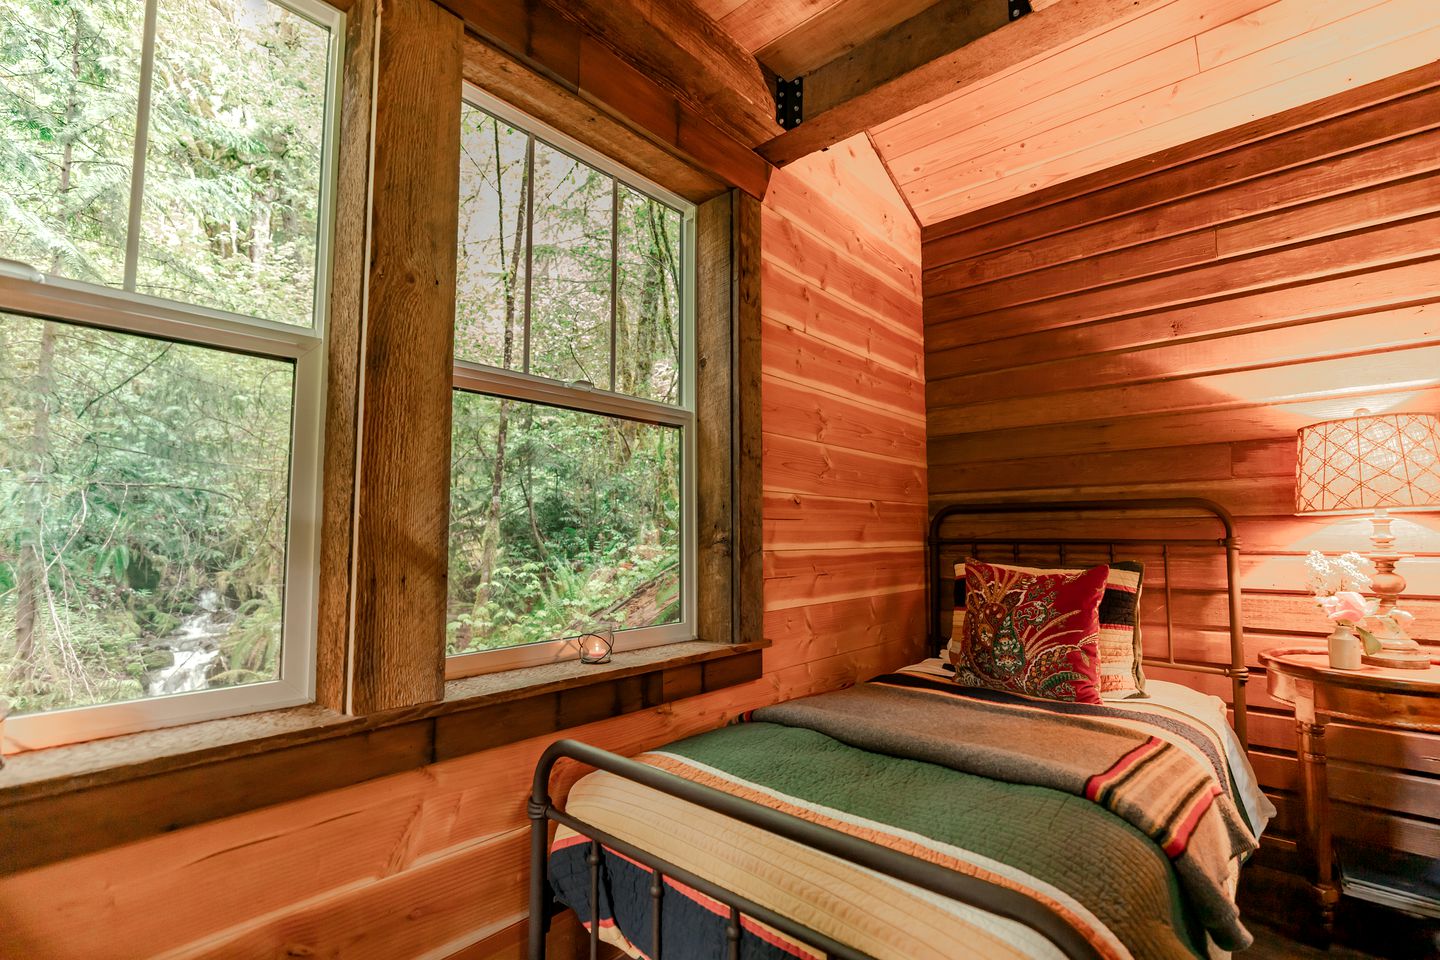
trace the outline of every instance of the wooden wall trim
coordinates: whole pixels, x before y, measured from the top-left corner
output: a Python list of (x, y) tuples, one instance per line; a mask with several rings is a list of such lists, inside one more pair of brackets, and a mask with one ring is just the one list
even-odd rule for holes
[[(741, 684), (757, 679), (762, 673), (762, 645), (682, 644), (623, 654), (604, 668), (562, 664), (451, 683), (451, 700), (424, 708), (350, 720), (305, 709), (294, 712), (302, 725), (291, 730), (262, 716), (217, 722), (241, 733), (274, 726), (279, 732), (168, 758), (146, 749), (147, 733), (95, 744), (112, 762), (88, 777), (54, 777), (0, 793), (0, 876), (279, 803), (283, 803)], [(504, 686), (491, 695), (465, 697), (468, 687)], [(128, 750), (132, 763), (117, 766), (114, 754)]]
[(738, 191), (732, 194), (731, 259), (733, 263), (732, 322), (732, 480), (737, 508), (734, 533), (733, 582), (735, 640), (742, 642), (761, 640), (763, 630), (763, 509), (762, 358), (761, 202)]
[(719, 641), (733, 637), (735, 618), (735, 583), (733, 573), (736, 513), (732, 470), (728, 469), (734, 446), (734, 417), (735, 401), (732, 353), (732, 293), (734, 266), (731, 251), (732, 196), (728, 192), (701, 205), (696, 212), (696, 438), (697, 581), (699, 586), (697, 630), (699, 637)]
[(317, 607), (316, 704), (333, 711), (344, 711), (349, 669), (352, 569), (360, 366), (367, 264), (366, 259), (370, 187), (371, 129), (376, 17), (375, 0), (357, 0), (347, 11), (340, 113), (340, 144), (337, 152), (336, 209), (331, 277), (332, 292), (327, 327), (326, 401), (323, 465), (323, 491)]
[(428, 0), (392, 0), (379, 13), (368, 277), (363, 344), (360, 448), (356, 464), (354, 619), (348, 712), (366, 714), (440, 699), (444, 694), (445, 612), (447, 592), (452, 363), (460, 165), (461, 21)]
[[(767, 162), (693, 106), (673, 94), (642, 69), (543, 0), (446, 0), (446, 6), (462, 19), (477, 41), (493, 48), (489, 51), (474, 51), (469, 56), (476, 62), (471, 78), (502, 99), (514, 103), (509, 88), (487, 86), (481, 79), (508, 74), (513, 77), (515, 65), (534, 72), (627, 128), (710, 177), (763, 198), (771, 168)], [(676, 190), (691, 199), (703, 200), (715, 195), (699, 196)], [(533, 79), (521, 78), (521, 90), (534, 85)], [(495, 61), (497, 53), (511, 61), (510, 65)], [(590, 143), (583, 131), (577, 138)]]

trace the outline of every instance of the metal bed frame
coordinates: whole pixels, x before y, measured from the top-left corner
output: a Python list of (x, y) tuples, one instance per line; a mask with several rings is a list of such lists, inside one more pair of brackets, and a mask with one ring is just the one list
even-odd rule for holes
[[(667, 877), (697, 890), (729, 909), (723, 953), (730, 960), (740, 960), (742, 917), (748, 916), (819, 952), (827, 960), (874, 960), (870, 955), (839, 942), (574, 817), (555, 805), (549, 786), (554, 765), (561, 759), (575, 760), (914, 886), (1025, 925), (1049, 940), (1068, 960), (1099, 960), (1095, 947), (1051, 908), (1017, 891), (925, 861), (573, 740), (560, 740), (548, 747), (536, 767), (527, 811), (531, 824), (528, 960), (546, 960), (546, 936), (552, 919), (566, 908), (551, 893), (548, 870), (550, 822), (558, 823), (589, 839), (587, 858), (590, 885), (589, 958), (599, 958), (600, 863), (606, 847), (650, 869), (651, 924), (649, 960), (663, 960), (662, 913)], [(1244, 657), (1238, 547), (1233, 518), (1223, 507), (1207, 500), (1185, 498), (1144, 500), (955, 504), (938, 509), (930, 524), (927, 555), (928, 650), (933, 656), (943, 650), (941, 556), (945, 547), (1010, 547), (1017, 562), (1028, 549), (1054, 548), (1063, 567), (1071, 547), (1105, 548), (1113, 562), (1117, 547), (1160, 547), (1166, 599), (1166, 657), (1143, 659), (1147, 665), (1228, 677), (1232, 682), (1235, 730), (1246, 743), (1246, 685), (1249, 673)], [(1213, 548), (1224, 551), (1229, 602), (1230, 662), (1222, 666), (1176, 660), (1169, 572), (1172, 547)], [(1134, 511), (1185, 511), (1216, 522), (1221, 536), (1210, 538), (1123, 537), (983, 537), (944, 535), (945, 522), (964, 515), (975, 518), (1046, 514), (1100, 514)]]

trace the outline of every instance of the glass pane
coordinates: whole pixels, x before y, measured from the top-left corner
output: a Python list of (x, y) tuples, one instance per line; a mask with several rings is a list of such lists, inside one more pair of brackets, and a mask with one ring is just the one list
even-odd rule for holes
[(450, 532), (448, 652), (454, 654), (576, 636), (604, 619), (632, 628), (680, 621), (680, 430), (458, 391), (454, 395)]
[(101, 0), (61, 3), (50, 0), (0, 0), (0, 258), (21, 260), (44, 272), (87, 282), (116, 286), (122, 283), (137, 104), (143, 4), (140, 0)]
[(141, 292), (305, 327), (313, 323), (328, 43), (328, 31), (265, 0), (162, 0), (159, 7), (138, 281)]
[(681, 273), (681, 214), (660, 203), (623, 185), (618, 188), (618, 292), (616, 334), (616, 390), (624, 394), (676, 404), (680, 399)]
[(528, 135), (468, 104), (462, 104), (460, 191), (455, 349), (457, 359), (517, 370), (523, 365), (523, 337), (526, 255), (526, 172)]
[(0, 314), (0, 692), (20, 714), (255, 683), (278, 677), (283, 599), (293, 366), (286, 362)]
[(584, 380), (607, 390), (610, 383), (610, 323), (613, 179), (537, 141), (535, 148), (535, 182), (533, 282), (529, 373), (566, 381)]

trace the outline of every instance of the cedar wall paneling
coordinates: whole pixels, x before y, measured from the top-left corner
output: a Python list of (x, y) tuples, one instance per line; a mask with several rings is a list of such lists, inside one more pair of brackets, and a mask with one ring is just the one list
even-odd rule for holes
[[(1362, 519), (1296, 518), (1293, 512), (1294, 431), (1305, 424), (1367, 408), (1378, 410), (1440, 410), (1440, 63), (924, 230), (926, 368), (931, 505), (955, 499), (1200, 496), (1224, 503), (1239, 517), (1248, 654), (1295, 641), (1318, 643), (1328, 630), (1304, 590), (1303, 552), (1366, 548), (1369, 524)], [(1342, 807), (1338, 832), (1440, 857), (1440, 737), (1332, 727), (1330, 788)], [(1294, 724), (1257, 674), (1250, 684), (1252, 754), (1261, 779), (1282, 809), (1281, 832), (1298, 823)], [(1417, 637), (1440, 642), (1440, 516), (1407, 515), (1400, 530)], [(1174, 571), (1177, 651), (1184, 659), (1225, 660), (1224, 604), (1193, 568)], [(1163, 597), (1151, 596), (1145, 618), (1157, 656), (1164, 656)], [(1204, 679), (1191, 683), (1228, 697), (1228, 685)], [(1184, 682), (1190, 675), (1155, 669), (1152, 675)]]
[[(763, 214), (765, 518), (765, 676), (756, 682), (568, 731), (567, 735), (627, 754), (721, 725), (740, 710), (845, 684), (917, 657), (922, 623), (925, 474), (918, 231), (863, 138), (776, 174)], [(459, 957), (487, 960), (522, 956), (527, 868), (526, 788), (546, 736), (0, 879), (0, 956), (73, 960), (306, 956), (368, 960)], [(557, 939), (570, 944), (573, 927), (562, 925)], [(559, 960), (579, 952), (561, 948), (551, 954)]]

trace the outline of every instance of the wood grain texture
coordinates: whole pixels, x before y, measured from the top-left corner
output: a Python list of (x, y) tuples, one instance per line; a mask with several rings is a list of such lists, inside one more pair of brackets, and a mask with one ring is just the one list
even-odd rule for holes
[[(1364, 520), (1293, 517), (1294, 431), (1305, 424), (1367, 408), (1440, 410), (1440, 171), (1434, 135), (1440, 66), (1431, 65), (1257, 122), (930, 226), (925, 244), (927, 427), (932, 501), (1207, 495), (1239, 515), (1247, 660), (1254, 668), (1267, 647), (1322, 642), (1328, 627), (1304, 589), (1303, 554), (1366, 548)], [(1346, 835), (1434, 856), (1439, 736), (1337, 725), (1331, 796), (1345, 808)], [(1147, 593), (1140, 616), (1148, 654), (1219, 663), (1227, 656), (1226, 605), (1214, 561), (1171, 558), (1171, 593)], [(1299, 788), (1293, 719), (1257, 678), (1250, 682), (1252, 757), (1264, 788), (1283, 799)], [(1440, 604), (1434, 597), (1440, 550), (1440, 516), (1415, 514), (1402, 532), (1417, 586), (1407, 600), (1419, 639), (1440, 641)], [(1276, 4), (1216, 35), (1207, 62), (1240, 63), (1291, 29), (1317, 22), (1296, 5)], [(1228, 697), (1223, 683), (1161, 668), (1148, 673)], [(1285, 26), (1269, 19), (1285, 8)]]
[(354, 641), (348, 710), (363, 714), (441, 699), (444, 687), (444, 614), (447, 584), (451, 398), (449, 383), (441, 374), (451, 368), (455, 287), (462, 30), (460, 20), (427, 0), (399, 0), (386, 5), (379, 19), (369, 273), (362, 382), (364, 399), (357, 472)]
[(1083, 36), (1069, 37), (997, 77), (984, 75), (875, 129), (876, 142), (922, 223), (934, 224), (1234, 127), (1239, 119), (1265, 117), (1429, 63), (1440, 40), (1440, 12), (1427, 0), (1347, 0), (1319, 5), (1300, 0), (1170, 0)]
[[(704, 103), (704, 97), (724, 94), (710, 85), (719, 81), (671, 74), (688, 55), (646, 20), (627, 19), (604, 3), (576, 7), (548, 0), (447, 0), (445, 6), (461, 18), (476, 39), (494, 49), (475, 53), (480, 65), (500, 86), (490, 90), (502, 99), (512, 100), (504, 75), (513, 74), (527, 98), (541, 101), (537, 104), (516, 104), (532, 110), (537, 105), (549, 113), (563, 107), (566, 115), (576, 114), (578, 106), (547, 102), (535, 79), (517, 74), (515, 65), (541, 76), (605, 115), (596, 131), (576, 134), (587, 143), (599, 133), (611, 139), (621, 135), (611, 127), (617, 122), (709, 176), (762, 197), (770, 166), (750, 149), (754, 141), (734, 132), (724, 121), (735, 112), (721, 116)], [(765, 123), (774, 124), (768, 108)]]
[(678, 148), (678, 124), (670, 119), (655, 124), (656, 130), (637, 131), (635, 122), (626, 123), (605, 106), (588, 100), (572, 86), (536, 70), (511, 54), (469, 32), (464, 41), (464, 79), (607, 156), (624, 157), (629, 168), (692, 202), (700, 203), (726, 193), (728, 185), (693, 162), (681, 157)]
[[(473, 747), (503, 729), (512, 734), (534, 720), (515, 713), (435, 732), (436, 741), (393, 744), (396, 764), (391, 775), (0, 877), (0, 955), (77, 960), (127, 960), (137, 952), (184, 958), (245, 956), (462, 957), (472, 960), (513, 957), (524, 919), (525, 790), (535, 763), (555, 732), (420, 766), (414, 756), (446, 751), (445, 738)], [(924, 484), (895, 501), (875, 501), (847, 476), (817, 477), (825, 492), (812, 497), (766, 490), (763, 526), (753, 532), (754, 576), (775, 575), (768, 584), (743, 585), (739, 603), (772, 645), (763, 652), (763, 677), (747, 681), (728, 667), (706, 665), (663, 680), (666, 694), (694, 694), (661, 706), (647, 706), (645, 683), (558, 696), (545, 704), (550, 721), (582, 723), (564, 734), (628, 755), (722, 725), (741, 712), (780, 700), (841, 687), (918, 658), (923, 630)], [(850, 300), (860, 278), (849, 275), (830, 293), (828, 274), (789, 273), (800, 287), (814, 289), (801, 321), (810, 336), (864, 358), (868, 350), (849, 320), (861, 310), (878, 338), (874, 356), (920, 380), (919, 237), (897, 196), (874, 193), (870, 175), (879, 160), (846, 150), (786, 170), (791, 189), (770, 205), (832, 252), (864, 247), (870, 284), (895, 286), (871, 270), (883, 262), (907, 263), (914, 301), (895, 314)], [(824, 418), (832, 408), (847, 426), (833, 435), (816, 433), (812, 444), (862, 456), (898, 459), (924, 478), (923, 416), (898, 425), (881, 412), (871, 441), (865, 439), (863, 396), (842, 407), (837, 396), (760, 370), (760, 355), (773, 325), (759, 322), (776, 272), (762, 273), (763, 212), (753, 200), (736, 195), (737, 306), (742, 370), (753, 376), (755, 400), (745, 402), (741, 430), (756, 430), (749, 466), (757, 486), (770, 480), (761, 472), (761, 394), (782, 382), (789, 398), (815, 397), (807, 416)], [(343, 777), (345, 765), (298, 757), (276, 776)], [(557, 936), (555, 960), (584, 956), (577, 940)], [(557, 772), (555, 790), (561, 797), (583, 770), (567, 764)], [(75, 817), (121, 818), (132, 808), (77, 808)], [(812, 603), (792, 585), (820, 577)], [(863, 572), (878, 549), (885, 557), (882, 574)], [(807, 428), (781, 421), (782, 440)], [(827, 205), (821, 217), (811, 210), (810, 196)], [(878, 593), (865, 585), (883, 578), (889, 586)], [(185, 789), (205, 791), (203, 777)]]
[(737, 405), (733, 381), (734, 332), (732, 234), (733, 199), (729, 192), (699, 207), (696, 218), (696, 456), (699, 463), (715, 465), (714, 469), (700, 471), (696, 479), (698, 611), (697, 635), (716, 640), (732, 638), (737, 607), (734, 581), (736, 524), (732, 454)]
[[(854, 55), (837, 61), (836, 74), (826, 78), (825, 87), (848, 94), (795, 128), (757, 147), (761, 155), (779, 167), (918, 110), (959, 88), (991, 83), (1027, 63), (1043, 60), (1055, 52), (1096, 35), (1165, 0), (1059, 0), (1019, 20), (981, 35), (971, 30), (961, 34), (964, 42), (935, 45), (929, 36), (921, 43), (893, 44), (875, 48), (872, 56)], [(917, 25), (929, 25), (925, 12), (915, 18)], [(905, 25), (895, 28), (903, 34)]]
[(315, 703), (329, 710), (344, 711), (346, 704), (351, 632), (356, 467), (366, 283), (368, 273), (367, 250), (373, 80), (377, 12), (374, 0), (358, 0), (347, 13), (337, 162), (334, 239), (327, 335), (325, 442), (322, 466), (324, 481), (320, 536), (320, 570), (317, 602)]

